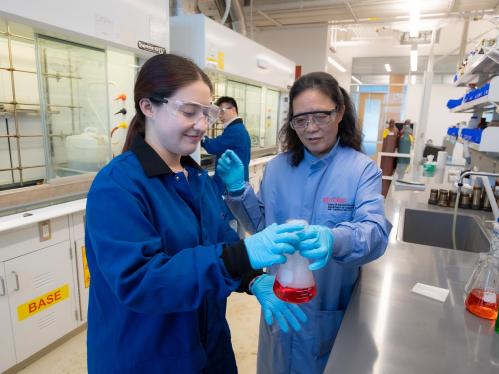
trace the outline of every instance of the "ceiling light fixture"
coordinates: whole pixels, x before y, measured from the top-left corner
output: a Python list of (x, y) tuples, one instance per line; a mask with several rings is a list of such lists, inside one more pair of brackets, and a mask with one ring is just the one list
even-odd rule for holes
[(419, 33), (420, 23), (420, 10), (419, 1), (417, 0), (411, 0), (410, 5), (410, 14), (409, 23), (410, 37), (414, 38), (418, 37)]
[(385, 69), (387, 72), (391, 72), (392, 70), (390, 64), (384, 64)]
[(413, 72), (417, 71), (418, 67), (418, 53), (417, 46), (413, 46), (410, 52), (410, 68), (412, 72)]
[(342, 72), (346, 72), (346, 68), (344, 67), (339, 63), (331, 57), (328, 57), (328, 62), (335, 67), (340, 71)]
[(352, 75), (351, 78), (353, 80), (360, 85), (362, 85), (362, 83), (359, 79)]

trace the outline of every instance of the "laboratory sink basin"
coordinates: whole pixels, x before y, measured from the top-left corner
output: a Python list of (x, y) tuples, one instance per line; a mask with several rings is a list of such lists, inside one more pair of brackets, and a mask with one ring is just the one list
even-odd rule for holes
[[(451, 213), (423, 210), (419, 210), (406, 208), (404, 213), (401, 218), (403, 221), (399, 223), (398, 236), (402, 241), (418, 244), (453, 249), (452, 240), (452, 232), (453, 214)], [(473, 252), (488, 252), (490, 249), (490, 243), (485, 232), (480, 225), (474, 216), (458, 214), (456, 226), (456, 245), (458, 250)]]

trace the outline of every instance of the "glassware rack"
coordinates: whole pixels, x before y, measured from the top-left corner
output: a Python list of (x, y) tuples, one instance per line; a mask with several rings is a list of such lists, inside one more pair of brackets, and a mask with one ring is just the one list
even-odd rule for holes
[[(6, 65), (0, 65), (0, 72), (6, 73), (10, 83), (10, 100), (6, 100), (0, 101), (0, 117), (3, 121), (2, 127), (6, 130), (0, 134), (0, 139), (6, 141), (8, 152), (8, 165), (3, 164), (0, 168), (0, 173), (6, 173), (10, 174), (10, 183), (1, 185), (0, 189), (9, 188), (16, 185), (23, 186), (32, 182), (37, 182), (38, 178), (31, 182), (30, 177), (26, 175), (28, 170), (33, 169), (45, 168), (46, 164), (39, 162), (32, 163), (23, 161), (22, 144), (23, 139), (38, 139), (42, 142), (44, 135), (40, 129), (34, 133), (25, 133), (23, 130), (23, 118), (27, 115), (40, 115), (39, 103), (30, 103), (20, 100), (15, 82), (18, 74), (24, 74), (33, 75), (36, 80), (36, 69), (30, 70), (16, 67), (14, 63), (13, 48), (13, 43), (20, 41), (25, 44), (31, 45), (34, 52), (34, 38), (17, 34), (11, 31), (10, 25), (6, 23), (3, 30), (0, 29), (0, 36), (6, 43)], [(9, 122), (13, 122), (14, 125), (12, 130)]]
[(109, 159), (110, 153), (108, 137), (109, 121), (106, 64), (106, 54), (104, 50), (36, 34), (32, 28), (0, 20), (0, 190), (33, 185), (52, 178), (98, 171)]

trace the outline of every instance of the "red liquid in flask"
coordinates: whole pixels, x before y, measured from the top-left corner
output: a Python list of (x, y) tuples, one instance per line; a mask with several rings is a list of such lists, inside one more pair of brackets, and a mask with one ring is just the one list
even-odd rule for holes
[(295, 288), (282, 286), (276, 278), (273, 286), (273, 290), (276, 296), (280, 299), (287, 302), (292, 303), (298, 304), (305, 303), (311, 300), (316, 294), (316, 287), (315, 283), (312, 287), (300, 288)]
[(473, 289), (469, 294), (465, 302), (465, 305), (468, 311), (482, 318), (495, 320), (498, 314), (498, 309), (499, 297), (495, 294), (495, 300), (491, 299), (491, 293), (493, 298), (494, 293), (489, 292), (485, 293), (482, 289)]

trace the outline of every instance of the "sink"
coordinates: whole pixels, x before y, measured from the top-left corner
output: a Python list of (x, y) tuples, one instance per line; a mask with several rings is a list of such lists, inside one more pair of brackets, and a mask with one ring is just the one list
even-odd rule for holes
[[(448, 213), (424, 210), (419, 210), (406, 208), (403, 216), (403, 222), (400, 222), (398, 232), (399, 239), (405, 242), (452, 249), (452, 231), (453, 213)], [(456, 233), (457, 249), (470, 252), (488, 252), (490, 249), (490, 243), (484, 231), (475, 217), (467, 215), (457, 214)]]

